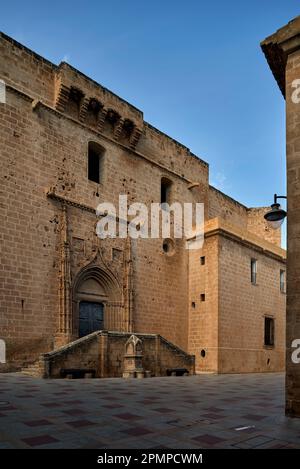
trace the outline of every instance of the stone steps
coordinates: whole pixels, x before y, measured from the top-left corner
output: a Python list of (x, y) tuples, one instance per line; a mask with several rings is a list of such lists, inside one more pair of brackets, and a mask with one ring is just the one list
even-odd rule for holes
[(41, 377), (41, 368), (39, 360), (37, 360), (37, 361), (22, 368), (21, 370), (21, 374), (24, 375), (35, 377)]
[[(195, 357), (187, 353), (159, 335), (149, 334), (112, 331), (104, 331), (100, 330), (87, 335), (49, 352), (41, 355), (35, 362), (29, 363), (21, 369), (21, 373), (28, 376), (50, 378), (62, 378), (62, 370), (93, 370), (95, 377), (102, 378), (128, 376), (140, 377), (151, 376), (165, 376), (183, 369), (190, 374), (194, 374)], [(132, 342), (140, 345), (135, 354)], [(126, 361), (131, 362), (134, 356), (135, 363), (127, 366)], [(142, 362), (147, 368), (143, 369)]]

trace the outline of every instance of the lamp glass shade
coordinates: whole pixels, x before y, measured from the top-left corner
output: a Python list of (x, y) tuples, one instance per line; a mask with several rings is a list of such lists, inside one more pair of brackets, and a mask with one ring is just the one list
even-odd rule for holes
[(283, 217), (283, 219), (275, 221), (268, 221), (267, 219), (267, 223), (269, 227), (275, 230), (280, 228), (282, 226), (284, 219)]
[(287, 214), (286, 211), (280, 208), (280, 204), (271, 204), (271, 210), (264, 215), (269, 227), (273, 229), (279, 229), (282, 224)]

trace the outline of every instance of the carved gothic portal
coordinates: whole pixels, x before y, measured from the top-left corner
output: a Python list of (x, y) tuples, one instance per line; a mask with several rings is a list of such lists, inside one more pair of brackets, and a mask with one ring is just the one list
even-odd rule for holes
[(126, 331), (127, 327), (122, 298), (121, 290), (116, 280), (110, 273), (105, 271), (99, 267), (95, 266), (85, 268), (80, 272), (75, 280), (73, 290), (73, 305), (72, 309), (73, 325), (73, 330), (75, 337), (84, 336), (96, 330), (103, 330)]
[[(124, 241), (123, 245), (114, 248), (110, 243), (100, 246), (98, 240), (89, 256), (77, 252), (70, 239), (68, 226), (70, 214), (69, 206), (73, 207), (73, 203), (66, 199), (57, 196), (53, 193), (54, 200), (58, 200), (61, 205), (60, 254), (61, 252), (59, 279), (59, 310), (57, 330), (54, 339), (54, 348), (59, 347), (95, 330), (106, 330), (124, 332), (133, 332), (133, 271), (131, 255), (131, 245), (130, 238)], [(81, 210), (86, 210), (86, 206), (76, 205), (74, 207)], [(119, 256), (114, 256), (114, 250), (118, 252)], [(80, 271), (76, 269), (81, 266)]]

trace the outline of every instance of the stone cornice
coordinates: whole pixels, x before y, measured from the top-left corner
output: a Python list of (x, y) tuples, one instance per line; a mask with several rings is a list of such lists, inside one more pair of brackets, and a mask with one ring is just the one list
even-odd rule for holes
[(93, 214), (96, 214), (96, 209), (92, 207), (75, 201), (67, 198), (61, 195), (57, 194), (53, 188), (50, 188), (46, 193), (47, 197), (60, 203), (63, 204), (77, 208), (81, 210), (86, 211)]
[(298, 16), (276, 32), (261, 42), (261, 47), (265, 55), (272, 72), (284, 97), (285, 97), (285, 72), (288, 56), (300, 48), (300, 16)]
[(33, 98), (22, 91), (16, 88), (9, 84), (6, 84), (6, 90), (11, 92), (19, 96), (25, 100), (32, 103), (34, 102), (34, 98)]
[[(96, 209), (90, 206), (76, 201), (72, 199), (70, 199), (62, 195), (56, 193), (54, 187), (51, 187), (50, 189), (46, 191), (46, 197), (57, 202), (64, 206), (64, 205), (76, 208), (80, 210), (88, 212), (99, 217), (107, 216), (106, 215), (106, 214), (102, 212), (98, 212), (98, 214)], [(111, 215), (109, 216), (117, 221), (117, 222), (129, 224), (131, 220), (126, 220), (119, 217), (117, 216)]]

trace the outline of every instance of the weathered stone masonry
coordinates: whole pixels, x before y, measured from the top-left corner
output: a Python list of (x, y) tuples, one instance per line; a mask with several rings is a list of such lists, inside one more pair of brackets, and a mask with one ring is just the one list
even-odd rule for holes
[[(0, 334), (7, 342), (9, 369), (35, 361), (41, 353), (49, 352), (79, 337), (79, 309), (82, 302), (103, 305), (103, 328), (110, 331), (159, 334), (185, 351), (196, 355), (196, 371), (272, 371), (282, 369), (284, 357), (282, 333), (285, 324), (284, 311), (285, 297), (279, 290), (279, 270), (285, 267), (285, 252), (279, 248), (281, 235), (268, 231), (261, 217), (266, 209), (249, 209), (208, 185), (208, 165), (187, 148), (144, 121), (142, 112), (64, 62), (56, 66), (5, 35), (0, 34), (0, 78), (6, 82), (7, 102), (0, 105), (0, 136), (1, 180), (0, 207), (2, 216), (0, 290)], [(105, 201), (118, 205), (118, 194), (128, 194), (128, 202), (160, 202), (162, 177), (170, 182), (170, 202), (201, 202), (205, 203), (206, 239), (202, 250), (189, 253), (184, 247), (186, 241), (175, 239), (173, 253), (164, 252), (162, 239), (109, 239), (100, 241), (96, 235), (96, 206)], [(99, 182), (88, 179), (88, 147), (91, 142), (101, 149), (101, 176)], [(276, 340), (272, 349), (266, 350), (263, 341), (264, 315), (272, 315), (276, 324)], [(249, 284), (249, 265), (252, 257), (257, 257), (261, 282), (254, 286)], [(241, 358), (235, 362), (231, 358), (238, 349)], [(239, 295), (242, 299), (246, 293), (248, 299), (244, 304), (236, 300)], [(200, 265), (199, 257), (205, 257), (205, 265)]]
[[(288, 253), (287, 266), (287, 312), (286, 335), (286, 414), (300, 417), (300, 364), (292, 362), (292, 353), (296, 350), (292, 346), (293, 342), (300, 338), (300, 292), (299, 288), (300, 270), (300, 188), (299, 182), (300, 174), (300, 141), (299, 122), (300, 115), (299, 92), (300, 66), (300, 17), (298, 16), (276, 32), (264, 40), (261, 44), (264, 53), (279, 87), (286, 101), (286, 151), (287, 173), (287, 199), (288, 203), (287, 236)], [(292, 97), (296, 91), (296, 97)]]

